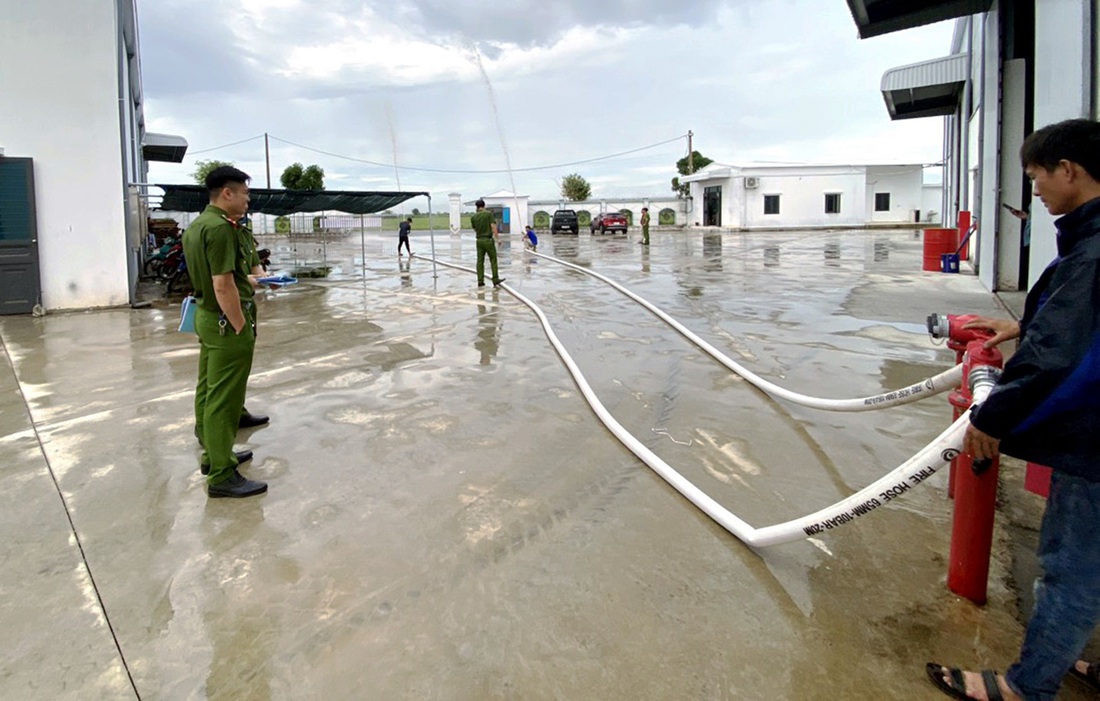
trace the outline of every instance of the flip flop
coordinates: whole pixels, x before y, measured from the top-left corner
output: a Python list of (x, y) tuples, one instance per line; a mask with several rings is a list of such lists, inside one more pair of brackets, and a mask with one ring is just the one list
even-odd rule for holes
[[(965, 701), (969, 699), (973, 701), (974, 697), (969, 696), (966, 691), (965, 681), (962, 670), (958, 668), (948, 668), (935, 663), (928, 663), (925, 668), (931, 682), (940, 690), (953, 698)], [(987, 697), (990, 701), (1004, 701), (997, 679), (997, 673), (992, 670), (983, 670), (981, 674)], [(945, 668), (950, 676), (950, 681), (945, 681), (943, 677)]]
[(1097, 691), (1100, 691), (1100, 663), (1090, 663), (1085, 672), (1080, 672), (1075, 665), (1070, 669), (1070, 673), (1075, 677), (1081, 680)]

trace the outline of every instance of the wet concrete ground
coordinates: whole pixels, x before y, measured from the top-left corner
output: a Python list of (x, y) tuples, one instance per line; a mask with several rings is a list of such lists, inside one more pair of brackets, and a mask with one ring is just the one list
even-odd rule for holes
[[(753, 551), (722, 530), (618, 444), (587, 407), (530, 311), (503, 290), (476, 290), (472, 275), (396, 257), (396, 236), (370, 236), (363, 271), (358, 237), (325, 248), (332, 275), (269, 294), (260, 303), (260, 333), (247, 405), (273, 422), (238, 437), (257, 457), (242, 472), (271, 483), (268, 495), (244, 500), (207, 500), (191, 418), (197, 345), (193, 336), (174, 332), (178, 311), (166, 302), (150, 308), (0, 318), (0, 335), (11, 372), (0, 365), (0, 533), (0, 698), (10, 699), (933, 699), (941, 697), (923, 678), (926, 660), (1003, 669), (1014, 659), (1021, 633), (1002, 528), (986, 608), (958, 600), (944, 587), (950, 520), (942, 474), (883, 509), (818, 539)], [(649, 251), (630, 236), (542, 237), (540, 251), (591, 267), (632, 288), (753, 371), (797, 391), (832, 397), (863, 396), (906, 385), (950, 367), (954, 354), (929, 342), (922, 323), (930, 311), (1004, 314), (973, 276), (921, 273), (921, 241), (908, 231), (755, 233), (656, 233)], [(642, 308), (595, 279), (523, 253), (517, 239), (501, 248), (502, 276), (541, 307), (609, 410), (644, 443), (728, 508), (757, 527), (785, 521), (831, 504), (898, 465), (947, 426), (951, 412), (944, 397), (868, 414), (824, 413), (770, 400), (708, 358)], [(439, 258), (473, 266), (474, 240), (441, 234), (435, 241)], [(286, 265), (306, 254), (276, 247), (275, 259)], [(1087, 692), (1070, 680), (1063, 698), (1087, 698)], [(411, 241), (418, 255), (429, 253), (427, 237)]]

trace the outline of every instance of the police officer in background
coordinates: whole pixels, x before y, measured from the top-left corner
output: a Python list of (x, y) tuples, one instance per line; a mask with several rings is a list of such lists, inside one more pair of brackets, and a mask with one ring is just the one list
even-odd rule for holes
[(197, 302), (195, 325), (200, 342), (199, 369), (195, 403), (197, 433), (204, 448), (200, 469), (207, 477), (209, 497), (247, 497), (268, 491), (266, 483), (247, 479), (238, 472), (238, 464), (251, 458), (251, 452), (233, 453), (233, 443), (242, 414), (248, 377), (251, 369), (255, 344), (254, 290), (256, 282), (253, 266), (255, 251), (250, 234), (236, 223), (248, 210), (250, 176), (233, 167), (224, 166), (211, 171), (204, 180), (211, 202), (183, 234), (183, 247)]
[(479, 199), (475, 202), (476, 212), (471, 217), (471, 225), (476, 235), (477, 260), (476, 269), (478, 287), (485, 287), (485, 259), (487, 255), (490, 261), (493, 285), (498, 286), (504, 282), (504, 278), (499, 277), (497, 251), (496, 249), (498, 230), (493, 213), (487, 209), (483, 199)]

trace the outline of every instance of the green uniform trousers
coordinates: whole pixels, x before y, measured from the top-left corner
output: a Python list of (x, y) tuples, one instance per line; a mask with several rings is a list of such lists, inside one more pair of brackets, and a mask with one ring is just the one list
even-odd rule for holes
[(489, 257), (492, 275), (492, 281), (496, 284), (499, 279), (497, 251), (495, 239), (491, 237), (479, 237), (476, 242), (477, 246), (477, 261), (476, 270), (478, 283), (483, 284), (485, 280), (484, 273), (484, 262), (486, 255)]
[(648, 246), (650, 242), (649, 233), (649, 225), (642, 225), (642, 243)]
[(247, 383), (252, 364), (255, 345), (255, 338), (250, 303), (244, 312), (246, 323), (240, 334), (235, 333), (231, 325), (227, 323), (222, 334), (219, 324), (220, 313), (197, 308), (195, 323), (200, 342), (199, 369), (195, 400), (196, 427), (204, 448), (201, 463), (210, 465), (208, 484), (217, 484), (230, 478), (237, 464), (233, 447), (245, 398)]

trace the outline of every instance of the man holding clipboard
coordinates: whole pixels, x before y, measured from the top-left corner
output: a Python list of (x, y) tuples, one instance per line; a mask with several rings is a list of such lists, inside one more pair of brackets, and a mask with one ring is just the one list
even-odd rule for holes
[(204, 449), (199, 468), (206, 477), (209, 498), (253, 496), (267, 491), (267, 483), (246, 479), (238, 471), (239, 461), (251, 459), (251, 453), (234, 454), (233, 444), (242, 414), (248, 377), (251, 369), (255, 345), (254, 289), (257, 281), (255, 248), (248, 233), (236, 223), (249, 209), (249, 175), (231, 166), (223, 166), (212, 171), (205, 179), (211, 202), (183, 234), (183, 248), (195, 290), (195, 329), (200, 341), (199, 368), (195, 402), (196, 432)]

